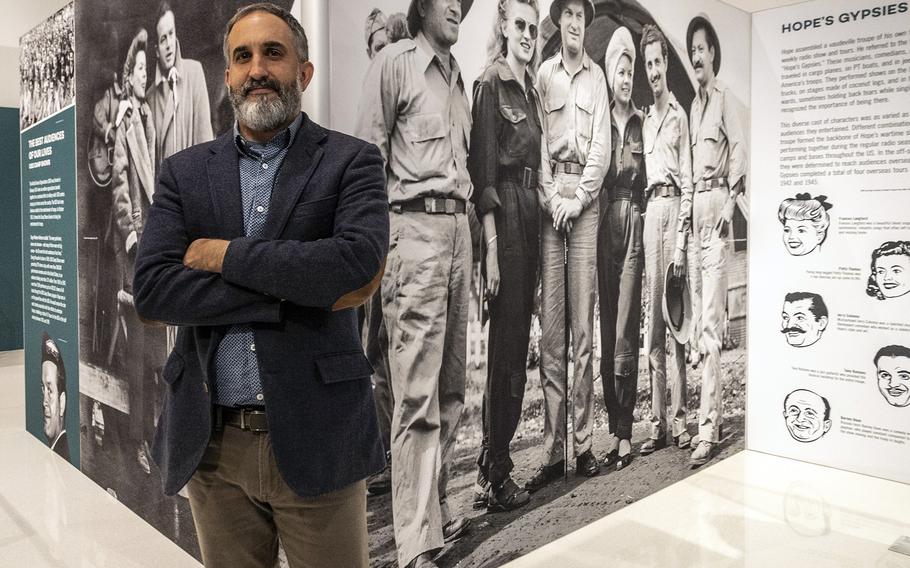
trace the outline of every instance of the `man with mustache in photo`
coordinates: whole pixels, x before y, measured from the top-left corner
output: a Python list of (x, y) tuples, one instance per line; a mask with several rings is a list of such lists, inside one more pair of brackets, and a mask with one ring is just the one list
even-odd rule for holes
[(716, 78), (721, 66), (721, 50), (715, 28), (705, 16), (697, 16), (690, 21), (687, 32), (687, 46), (698, 87), (690, 112), (690, 130), (693, 170), (693, 232), (696, 250), (700, 252), (701, 286), (701, 347), (705, 353), (699, 414), (699, 435), (689, 462), (692, 467), (703, 465), (710, 460), (720, 439), (723, 419), (723, 392), (721, 358), (723, 339), (723, 325), (728, 289), (729, 232), (736, 206), (736, 198), (744, 192), (747, 166), (744, 134), (729, 89)]
[(66, 374), (61, 354), (54, 340), (45, 332), (42, 338), (41, 384), (43, 403), (44, 431), (49, 447), (66, 460), (70, 461), (70, 455), (65, 426), (65, 414), (67, 398), (66, 389)]
[(829, 316), (828, 309), (823, 299), (819, 294), (808, 292), (791, 292), (785, 296), (781, 319), (781, 333), (785, 335), (788, 344), (794, 347), (808, 347), (820, 340), (829, 322)]
[(910, 348), (899, 345), (892, 345), (881, 348), (877, 353), (874, 359), (879, 390), (889, 405), (896, 407), (905, 407), (910, 406)]
[(465, 401), (467, 340), (472, 251), (467, 202), (474, 188), (466, 165), (472, 119), (461, 70), (452, 52), (471, 0), (412, 0), (406, 15), (411, 38), (386, 46), (367, 73), (356, 134), (378, 146), (385, 162), (391, 234), (387, 271), (381, 285), (382, 310), (389, 341), (389, 364), (393, 402), (391, 437), (393, 518), (399, 566), (433, 567), (432, 555), (469, 529), (469, 518), (451, 516), (447, 498), (448, 473), (453, 464), (456, 435)]
[(204, 564), (209, 567), (257, 567), (278, 565), (279, 538), (290, 565), (368, 567), (365, 478), (383, 468), (384, 460), (370, 383), (371, 367), (363, 352), (355, 309), (377, 289), (388, 241), (388, 216), (381, 157), (374, 145), (318, 126), (301, 110), (301, 98), (314, 73), (305, 32), (293, 15), (272, 3), (259, 3), (240, 8), (227, 24), (224, 36), (225, 80), (236, 120), (233, 127), (215, 141), (190, 147), (164, 160), (138, 255), (134, 283), (137, 311), (144, 318), (181, 326), (162, 375), (167, 388), (152, 453), (161, 472), (165, 494), (172, 495), (186, 485)]
[(539, 204), (541, 208), (541, 360), (540, 371), (544, 400), (544, 434), (542, 463), (525, 487), (533, 493), (563, 475), (566, 469), (564, 454), (566, 446), (566, 399), (568, 395), (566, 329), (568, 319), (574, 355), (572, 405), (576, 474), (589, 477), (597, 474), (600, 467), (592, 451), (594, 418), (593, 357), (594, 308), (597, 283), (596, 260), (600, 189), (610, 163), (611, 149), (611, 123), (606, 79), (602, 70), (586, 53), (584, 47), (585, 30), (594, 19), (594, 4), (589, 0), (556, 0), (550, 6), (550, 17), (560, 30), (562, 45), (561, 50), (541, 65), (536, 82), (543, 114), (539, 192)]
[(811, 391), (803, 389), (793, 391), (785, 397), (783, 414), (788, 431), (795, 440), (806, 443), (816, 441), (826, 434), (832, 428), (831, 408), (827, 399)]

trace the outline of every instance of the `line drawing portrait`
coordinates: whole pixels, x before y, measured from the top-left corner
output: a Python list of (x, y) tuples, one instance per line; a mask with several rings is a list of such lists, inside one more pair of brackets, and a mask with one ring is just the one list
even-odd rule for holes
[(828, 325), (828, 309), (821, 295), (810, 292), (790, 292), (785, 297), (781, 317), (780, 332), (784, 334), (789, 345), (795, 347), (807, 347), (816, 343), (821, 337)]
[(873, 251), (871, 259), (871, 273), (867, 281), (866, 294), (881, 300), (903, 296), (910, 292), (910, 241), (887, 241)]
[(820, 248), (826, 239), (831, 217), (828, 212), (833, 206), (824, 194), (813, 197), (808, 193), (798, 193), (795, 197), (784, 199), (779, 206), (778, 218), (783, 227), (783, 243), (788, 253), (793, 256), (804, 256)]
[(900, 345), (890, 345), (881, 348), (876, 354), (874, 359), (878, 387), (880, 392), (890, 406), (905, 407), (910, 406), (910, 348)]
[(788, 394), (784, 400), (784, 409), (783, 413), (787, 429), (792, 437), (797, 441), (806, 443), (815, 441), (821, 438), (831, 429), (832, 424), (831, 417), (831, 406), (826, 398), (812, 391), (805, 389), (797, 389)]
[(48, 446), (55, 452), (68, 461), (70, 457), (65, 424), (65, 416), (67, 396), (66, 391), (66, 373), (59, 348), (54, 340), (45, 332), (42, 337), (41, 382), (43, 405), (44, 435), (46, 435)]

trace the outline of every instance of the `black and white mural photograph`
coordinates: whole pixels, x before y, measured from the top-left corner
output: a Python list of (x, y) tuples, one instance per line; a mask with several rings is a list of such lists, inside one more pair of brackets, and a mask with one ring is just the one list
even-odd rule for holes
[[(164, 395), (163, 368), (176, 336), (176, 328), (140, 321), (134, 307), (132, 289), (133, 266), (150, 204), (154, 201), (156, 175), (163, 159), (192, 145), (205, 142), (233, 127), (233, 113), (224, 82), (225, 58), (222, 45), (224, 26), (237, 9), (251, 1), (233, 0), (214, 3), (177, 0), (134, 2), (127, 0), (80, 0), (76, 7), (78, 97), (82, 102), (77, 111), (77, 157), (79, 168), (80, 361), (81, 467), (88, 476), (182, 547), (198, 557), (198, 547), (188, 501), (183, 494), (171, 499), (163, 495), (160, 474), (151, 455), (151, 446)], [(292, 0), (279, 0), (275, 3), (290, 10)]]
[(75, 69), (74, 37), (74, 6), (72, 2), (20, 38), (19, 62), (20, 76), (20, 130), (23, 130), (74, 103), (75, 91), (74, 75)]
[(720, 3), (619, 0), (370, 0), (330, 4), (331, 127), (363, 138), (379, 146), (386, 165), (392, 239), (381, 289), (365, 313), (365, 346), (374, 368), (374, 395), (391, 467), (368, 481), (372, 565), (499, 566), (743, 449), (748, 198), (749, 19)]

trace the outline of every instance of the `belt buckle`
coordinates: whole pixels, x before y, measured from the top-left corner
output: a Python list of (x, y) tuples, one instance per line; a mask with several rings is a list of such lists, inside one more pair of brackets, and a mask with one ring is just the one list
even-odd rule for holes
[(252, 416), (254, 412), (259, 412), (257, 411), (252, 411), (245, 409), (240, 409), (241, 430), (246, 430), (252, 433), (263, 433), (268, 431), (268, 428), (255, 427), (249, 421), (248, 423), (247, 417)]
[(454, 214), (457, 212), (456, 209), (457, 202), (452, 199), (444, 199), (444, 209), (446, 214)]
[(434, 214), (437, 212), (437, 206), (436, 199), (431, 197), (425, 197), (424, 200), (424, 208), (427, 213)]
[(527, 189), (531, 188), (532, 178), (533, 173), (530, 167), (524, 167), (523, 172), (523, 177), (522, 184), (523, 182), (523, 187)]
[(393, 203), (390, 208), (392, 212), (400, 214), (401, 213), (403, 209), (401, 204), (399, 203)]

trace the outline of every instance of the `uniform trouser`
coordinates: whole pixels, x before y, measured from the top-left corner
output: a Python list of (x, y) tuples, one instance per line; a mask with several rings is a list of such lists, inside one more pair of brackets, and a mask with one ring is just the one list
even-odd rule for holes
[[(648, 345), (648, 363), (651, 391), (651, 438), (658, 439), (667, 434), (667, 379), (669, 374), (671, 394), (672, 435), (679, 436), (686, 428), (687, 404), (685, 347), (670, 336), (670, 360), (668, 366), (667, 339), (667, 329), (662, 310), (666, 269), (674, 258), (677, 240), (678, 217), (680, 197), (657, 197), (649, 201), (644, 225), (645, 277), (649, 296)], [(695, 294), (690, 285), (690, 296)]]
[(690, 339), (688, 343), (690, 350), (697, 354), (704, 351), (701, 345), (701, 335), (699, 331), (701, 329), (702, 307), (702, 296), (701, 253), (695, 238), (690, 234), (687, 245), (687, 277), (692, 299), (692, 320), (690, 329), (694, 330), (690, 335)]
[(383, 313), (389, 337), (389, 359), (394, 402), (392, 417), (392, 485), (393, 515), (399, 565), (404, 566), (422, 553), (440, 549), (444, 544), (442, 527), (447, 520), (446, 491), (448, 469), (452, 462), (456, 431), (464, 404), (466, 361), (466, 336), (472, 254), (467, 215), (407, 213), (390, 213), (390, 244), (385, 273), (382, 283)]
[[(541, 379), (544, 398), (544, 461), (548, 466), (563, 460), (566, 440), (565, 432), (567, 385), (566, 334), (566, 287), (568, 287), (568, 314), (574, 360), (572, 381), (575, 455), (580, 455), (591, 448), (594, 410), (592, 353), (593, 347), (593, 327), (596, 281), (596, 249), (599, 212), (599, 204), (596, 198), (574, 222), (573, 230), (567, 235), (554, 229), (551, 215), (543, 215), (541, 222)], [(575, 174), (557, 173), (554, 179), (562, 195), (574, 195), (580, 176)], [(566, 282), (564, 262), (566, 243), (568, 247), (568, 282)]]
[(634, 407), (637, 393), (638, 359), (641, 307), (641, 280), (643, 267), (641, 206), (633, 201), (622, 199), (600, 204), (607, 207), (600, 220), (597, 250), (598, 281), (600, 304), (601, 353), (600, 368), (610, 433), (621, 439), (631, 439)]
[(380, 289), (372, 297), (369, 303), (364, 306), (366, 331), (365, 350), (366, 355), (374, 370), (372, 379), (373, 383), (373, 396), (383, 445), (387, 453), (391, 448), (392, 398), (388, 357), (389, 339), (382, 312), (382, 297)]
[(369, 565), (365, 485), (362, 480), (335, 491), (314, 497), (300, 497), (285, 483), (278, 470), (269, 435), (227, 427), (214, 431), (199, 466), (187, 486), (190, 503), (204, 564), (208, 568), (257, 568), (277, 566), (279, 537), (291, 568), (365, 568)]
[(483, 409), (484, 444), (478, 462), (488, 481), (495, 486), (506, 480), (514, 467), (509, 452), (509, 445), (520, 421), (522, 404), (527, 380), (527, 360), (531, 325), (538, 275), (540, 213), (535, 188), (527, 189), (511, 183), (504, 183), (497, 189), (501, 204), (494, 212), (497, 231), (497, 250), (500, 279), (498, 294), (489, 301), (489, 336), (487, 381)]
[(717, 441), (719, 427), (722, 423), (722, 378), (721, 355), (723, 325), (726, 308), (728, 239), (717, 235), (714, 227), (725, 204), (729, 198), (729, 190), (722, 188), (695, 193), (693, 209), (694, 236), (700, 256), (702, 292), (701, 345), (706, 355), (704, 363), (699, 414), (699, 438), (706, 441)]

